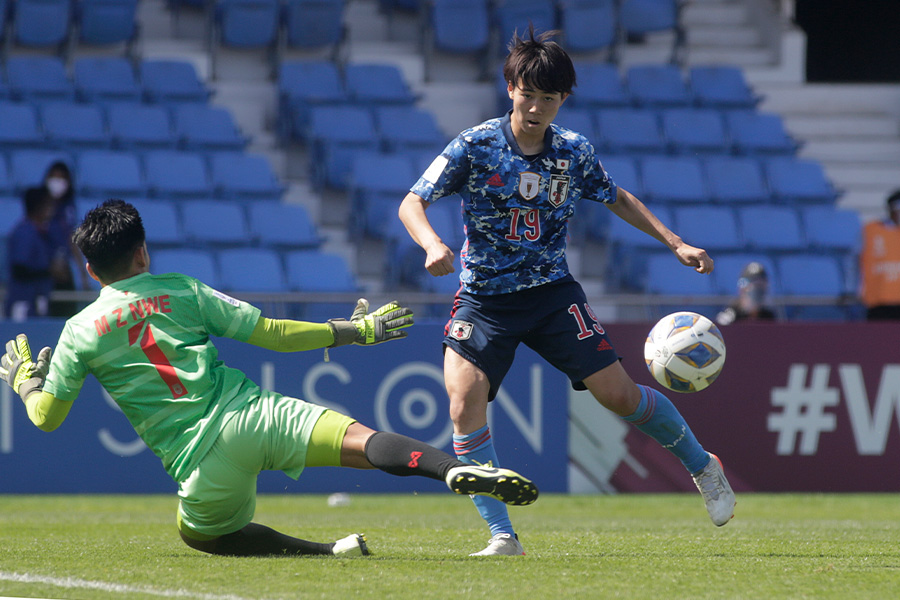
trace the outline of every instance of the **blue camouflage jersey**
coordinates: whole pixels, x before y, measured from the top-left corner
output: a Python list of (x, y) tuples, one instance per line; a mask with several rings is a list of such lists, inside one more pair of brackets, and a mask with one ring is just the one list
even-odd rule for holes
[(492, 119), (460, 133), (435, 160), (410, 191), (429, 202), (454, 194), (462, 197), (465, 240), (460, 256), (462, 264), (460, 279), (465, 291), (475, 294), (505, 294), (556, 281), (570, 274), (566, 259), (567, 222), (575, 213), (575, 201), (582, 198), (605, 203), (615, 203), (616, 187), (601, 165), (590, 142), (582, 135), (554, 124), (547, 128), (543, 152), (535, 157), (525, 157), (512, 134), (509, 113), (505, 117)]

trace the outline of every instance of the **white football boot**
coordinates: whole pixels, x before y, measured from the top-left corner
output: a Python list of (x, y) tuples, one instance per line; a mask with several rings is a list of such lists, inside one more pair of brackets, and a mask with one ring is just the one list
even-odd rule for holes
[(366, 542), (366, 536), (363, 534), (352, 534), (335, 542), (332, 552), (335, 556), (344, 557), (367, 556), (370, 554)]
[(734, 515), (734, 509), (736, 502), (734, 493), (725, 476), (723, 467), (718, 457), (712, 453), (708, 453), (710, 457), (709, 463), (701, 472), (692, 475), (694, 481), (704, 500), (711, 519), (716, 526), (724, 526)]
[(495, 535), (490, 539), (487, 547), (482, 551), (470, 554), (469, 556), (488, 556), (501, 555), (518, 556), (525, 555), (524, 549), (518, 540), (517, 536), (506, 533), (500, 533)]

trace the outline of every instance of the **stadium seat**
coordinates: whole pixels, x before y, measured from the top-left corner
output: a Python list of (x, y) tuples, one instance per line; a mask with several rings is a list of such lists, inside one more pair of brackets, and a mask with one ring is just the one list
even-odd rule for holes
[(566, 107), (558, 112), (554, 122), (557, 125), (569, 129), (586, 137), (593, 145), (598, 146), (602, 140), (597, 132), (593, 116), (593, 112), (588, 108)]
[(288, 48), (296, 48), (305, 50), (323, 48), (331, 48), (329, 57), (332, 62), (339, 62), (341, 49), (346, 37), (346, 29), (343, 23), (345, 7), (345, 0), (285, 0), (284, 5), (283, 22), (285, 33), (285, 43)]
[(661, 120), (664, 135), (673, 150), (680, 154), (702, 154), (721, 155), (728, 154), (730, 147), (730, 142), (726, 134), (723, 118), (719, 110), (709, 109), (683, 108), (664, 109), (661, 113)]
[(626, 156), (610, 156), (601, 159), (601, 164), (615, 183), (639, 198), (643, 198), (644, 194), (643, 186), (639, 172), (638, 163), (634, 158)]
[(641, 161), (641, 171), (645, 197), (656, 203), (706, 203), (708, 198), (703, 171), (700, 160), (694, 156), (646, 156)]
[(213, 190), (205, 162), (201, 154), (192, 152), (156, 150), (147, 152), (144, 156), (144, 163), (145, 175), (149, 193), (153, 197), (175, 199), (204, 199), (213, 197)]
[(175, 132), (179, 142), (179, 146), (184, 150), (209, 152), (214, 151), (241, 151), (248, 145), (248, 138), (240, 132), (230, 111), (225, 107), (194, 103), (178, 105), (173, 110), (173, 117)]
[(418, 178), (410, 159), (403, 155), (364, 152), (356, 155), (351, 167), (349, 189), (352, 200), (352, 214), (355, 222), (351, 225), (356, 232), (378, 238), (386, 238), (388, 221), (394, 217), (401, 201)]
[(649, 154), (668, 154), (668, 145), (663, 135), (657, 115), (654, 111), (631, 108), (620, 109), (602, 109), (597, 114), (598, 132), (602, 142), (602, 151), (612, 153)]
[(499, 41), (497, 51), (504, 57), (507, 51), (507, 46), (516, 32), (521, 37), (526, 37), (530, 26), (534, 25), (535, 34), (558, 29), (555, 1), (551, 0), (494, 0), (491, 4), (493, 21)]
[(41, 120), (48, 144), (52, 147), (73, 151), (88, 149), (102, 149), (111, 147), (111, 139), (106, 130), (103, 113), (98, 105), (69, 102), (49, 102), (41, 105), (40, 112)]
[(259, 248), (240, 248), (219, 250), (218, 258), (221, 286), (223, 290), (235, 292), (282, 292), (286, 289), (283, 266), (280, 255), (271, 249)]
[(71, 0), (16, 0), (12, 20), (12, 40), (18, 45), (31, 48), (52, 48), (62, 57), (71, 32), (73, 7)]
[(354, 154), (363, 151), (377, 151), (380, 144), (372, 112), (364, 107), (349, 106), (328, 106), (314, 107), (311, 112), (309, 138), (312, 143), (311, 147), (313, 180), (318, 184), (340, 189), (346, 188)]
[(763, 265), (768, 276), (770, 296), (781, 296), (781, 291), (775, 263), (772, 257), (765, 253), (738, 252), (722, 254), (715, 256), (715, 268), (713, 274), (713, 281), (715, 289), (715, 293), (723, 295), (735, 295), (738, 290), (738, 282), (745, 267), (752, 262), (757, 262)]
[(720, 156), (713, 156), (704, 159), (704, 172), (711, 198), (716, 202), (737, 204), (741, 203), (754, 204), (769, 202), (773, 200), (768, 189), (766, 177), (760, 161), (752, 157)]
[(138, 9), (138, 0), (77, 0), (75, 19), (78, 35), (77, 40), (79, 44), (95, 46), (107, 46), (124, 43), (126, 56), (131, 56), (134, 44), (137, 40), (139, 34)]
[(285, 61), (280, 64), (278, 80), (279, 108), (279, 128), (281, 136), (285, 139), (292, 138), (298, 141), (305, 141), (308, 135), (310, 113), (312, 106), (337, 105), (346, 103), (350, 100), (337, 64), (326, 60)]
[(834, 257), (820, 254), (794, 253), (781, 256), (776, 258), (782, 293), (786, 295), (797, 296), (840, 296), (846, 292), (841, 267), (838, 261)]
[(673, 206), (673, 214), (677, 232), (687, 243), (711, 251), (737, 251), (743, 248), (739, 226), (734, 211), (730, 207), (702, 205), (704, 206)]
[(443, 148), (450, 140), (441, 130), (434, 116), (431, 112), (412, 106), (383, 106), (375, 108), (376, 125), (385, 149), (389, 152), (399, 152), (420, 150), (431, 150), (437, 147)]
[(185, 236), (191, 244), (201, 247), (246, 246), (250, 243), (249, 229), (246, 216), (243, 208), (239, 203), (235, 202), (216, 200), (197, 200), (192, 202), (186, 202), (181, 205), (182, 225)]
[(115, 197), (128, 199), (145, 197), (147, 190), (142, 174), (139, 160), (134, 153), (122, 151), (95, 150), (79, 153), (77, 160), (77, 174), (76, 185), (80, 196), (97, 200), (104, 200), (111, 197)]
[[(10, 197), (18, 195), (14, 178), (12, 174), (5, 155), (0, 154), (0, 198), (6, 197)], [(4, 216), (4, 220), (9, 217)]]
[(45, 138), (40, 128), (37, 110), (33, 105), (2, 100), (0, 104), (0, 144), (4, 149), (23, 148), (42, 148), (45, 143)]
[[(341, 255), (310, 250), (300, 250), (288, 253), (285, 259), (285, 265), (288, 287), (291, 291), (317, 293), (342, 292), (355, 292), (359, 289), (351, 270)], [(341, 302), (306, 302), (297, 318), (313, 322), (324, 322), (331, 318), (348, 318), (356, 304)]]
[(432, 0), (425, 27), (424, 74), (426, 83), (431, 79), (435, 52), (439, 51), (455, 54), (466, 54), (473, 55), (481, 62), (480, 77), (487, 77), (489, 47), (491, 42), (491, 20), (489, 10), (489, 0)]
[(762, 98), (753, 92), (747, 82), (743, 72), (739, 67), (727, 65), (696, 65), (689, 68), (689, 80), (695, 103), (699, 106), (704, 107), (722, 109), (755, 109)]
[[(647, 258), (646, 275), (644, 290), (648, 293), (653, 294), (677, 296), (711, 296), (716, 294), (711, 275), (698, 273), (694, 270), (681, 264), (674, 256), (668, 253), (662, 254), (655, 254)], [(714, 318), (720, 307), (706, 304), (699, 302), (679, 302), (675, 304), (664, 304), (656, 307), (656, 317), (661, 317), (677, 310), (687, 310), (700, 313), (710, 318)]]
[(862, 246), (862, 231), (859, 214), (855, 211), (838, 209), (832, 206), (802, 206), (800, 209), (807, 239), (811, 247), (832, 251), (855, 253), (859, 252)]
[(637, 64), (628, 68), (626, 74), (627, 85), (633, 100), (637, 105), (647, 108), (686, 107), (692, 104), (692, 95), (680, 69), (675, 65), (653, 64)]
[(156, 59), (144, 59), (140, 65), (140, 74), (145, 100), (154, 103), (174, 104), (186, 102), (198, 102), (205, 103), (212, 94), (200, 79), (195, 68), (190, 62), (182, 60)]
[[(156, 249), (178, 247), (185, 245), (185, 238), (181, 226), (181, 219), (174, 202), (160, 199), (151, 200), (141, 199), (128, 200), (139, 211), (145, 229), (148, 246), (152, 254)], [(155, 263), (155, 254), (151, 256)]]
[(663, 32), (672, 32), (673, 41), (670, 62), (677, 63), (681, 59), (680, 55), (685, 43), (685, 33), (680, 21), (681, 0), (621, 0), (619, 16), (622, 29), (627, 37), (642, 37), (648, 33)]
[(214, 80), (217, 76), (218, 56), (221, 47), (242, 50), (266, 50), (272, 76), (276, 73), (276, 59), (277, 44), (281, 19), (281, 6), (279, 0), (217, 0), (213, 8), (214, 14), (210, 52), (211, 75)]
[(765, 160), (765, 167), (768, 178), (769, 187), (773, 195), (778, 201), (786, 203), (806, 203), (833, 204), (839, 194), (828, 179), (821, 164), (817, 161), (792, 157), (777, 157)]
[(726, 116), (726, 124), (733, 146), (733, 151), (739, 154), (754, 155), (793, 155), (799, 146), (787, 132), (780, 116), (776, 114), (750, 111), (727, 111)]
[(142, 98), (142, 90), (131, 62), (121, 57), (80, 57), (73, 62), (73, 81), (78, 99), (83, 102), (140, 102)]
[(412, 105), (416, 99), (402, 73), (398, 67), (392, 64), (353, 63), (345, 66), (344, 75), (346, 89), (351, 101), (361, 106), (398, 105)]
[(116, 148), (141, 151), (157, 149), (175, 149), (178, 140), (171, 125), (170, 112), (164, 107), (159, 105), (126, 103), (108, 106), (107, 117), (109, 133), (113, 143)]
[[(611, 289), (637, 291), (643, 289), (646, 272), (647, 259), (656, 254), (664, 254), (671, 257), (671, 253), (656, 239), (632, 226), (620, 218), (611, 218), (609, 222), (608, 239), (610, 250), (607, 279)], [(647, 204), (651, 211), (666, 225), (673, 226), (673, 219), (670, 209), (666, 206)]]
[(151, 273), (155, 274), (174, 273), (179, 273), (193, 277), (207, 285), (214, 288), (220, 287), (220, 283), (216, 261), (212, 252), (204, 249), (174, 248), (155, 251), (151, 258)]
[(267, 157), (261, 154), (227, 152), (213, 154), (210, 158), (211, 176), (216, 195), (221, 198), (239, 200), (280, 200), (286, 188), (278, 179)]
[(7, 79), (11, 96), (17, 100), (37, 101), (52, 100), (74, 100), (75, 96), (74, 84), (68, 77), (64, 63), (60, 58), (53, 56), (10, 55), (6, 61)]
[(267, 201), (255, 201), (248, 206), (249, 227), (252, 238), (256, 239), (261, 246), (269, 246), (277, 248), (296, 249), (304, 248), (311, 249), (317, 248), (322, 244), (323, 240), (307, 211), (302, 205)]
[(759, 251), (782, 252), (804, 250), (806, 245), (798, 212), (795, 208), (784, 206), (761, 205), (757, 206), (746, 206), (737, 208), (743, 238), (748, 247)]
[[(569, 53), (591, 53), (603, 50), (607, 50), (607, 57), (610, 62), (615, 62), (618, 55), (618, 21), (616, 13), (616, 0), (560, 0), (557, 5), (560, 12), (560, 26), (565, 35), (565, 45)], [(579, 72), (579, 95), (581, 92), (581, 76)]]
[[(42, 185), (46, 172), (54, 162), (63, 162), (70, 166), (70, 171), (74, 163), (70, 153), (64, 151), (43, 149), (32, 149), (18, 150), (10, 154), (10, 164), (17, 190), (22, 193), (28, 187)], [(4, 123), (4, 119), (0, 118), (0, 126)]]
[(575, 60), (574, 65), (576, 70), (578, 82), (577, 91), (567, 101), (567, 105), (592, 109), (613, 108), (623, 108), (631, 105), (631, 96), (616, 65), (608, 63), (583, 61)]

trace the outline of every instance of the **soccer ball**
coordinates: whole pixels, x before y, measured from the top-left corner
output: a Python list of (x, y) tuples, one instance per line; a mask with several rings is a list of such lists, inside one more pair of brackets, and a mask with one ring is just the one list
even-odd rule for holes
[(718, 328), (707, 318), (694, 312), (676, 312), (663, 318), (651, 329), (646, 340), (644, 351), (645, 361), (650, 372), (656, 381), (670, 390), (684, 393), (700, 391), (709, 386), (719, 375), (725, 362), (726, 350), (723, 338)]

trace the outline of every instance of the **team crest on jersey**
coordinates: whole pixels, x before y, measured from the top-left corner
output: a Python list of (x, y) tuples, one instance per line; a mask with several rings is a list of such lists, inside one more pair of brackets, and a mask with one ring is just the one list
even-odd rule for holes
[(531, 200), (537, 196), (540, 190), (541, 174), (530, 172), (523, 172), (519, 174), (519, 181), (518, 190), (520, 195), (526, 200)]
[(566, 201), (570, 183), (570, 176), (562, 175), (552, 175), (550, 179), (549, 194), (549, 201), (554, 207), (558, 207)]
[(451, 325), (450, 332), (451, 337), (460, 341), (470, 339), (474, 327), (473, 323), (459, 320), (454, 320)]

